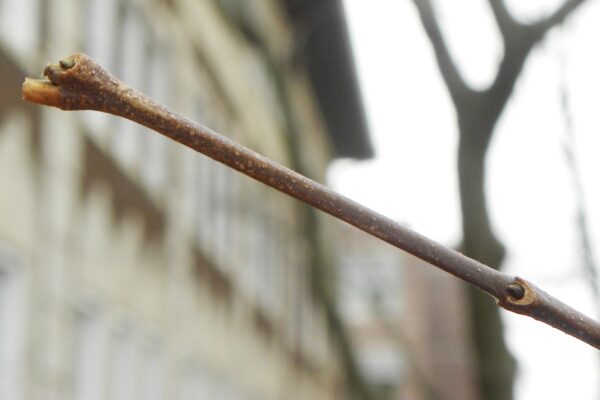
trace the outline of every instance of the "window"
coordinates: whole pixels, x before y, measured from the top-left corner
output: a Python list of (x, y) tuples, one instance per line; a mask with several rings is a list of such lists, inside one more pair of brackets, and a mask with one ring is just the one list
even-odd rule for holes
[(286, 281), (285, 285), (286, 303), (286, 334), (290, 344), (295, 344), (297, 341), (299, 323), (301, 318), (300, 315), (301, 311), (299, 305), (299, 301), (302, 287), (305, 280), (302, 265), (302, 255), (299, 249), (288, 247), (286, 250)]
[(211, 395), (214, 391), (211, 384), (210, 378), (204, 369), (194, 363), (185, 369), (181, 378), (179, 390), (179, 395), (178, 400), (186, 400), (209, 399), (216, 398)]
[(141, 355), (140, 372), (140, 378), (139, 395), (137, 398), (145, 400), (161, 400), (166, 399), (165, 394), (165, 377), (164, 358), (161, 351), (162, 349), (154, 342), (150, 342)]
[(85, 29), (84, 36), (86, 53), (97, 61), (108, 70), (112, 70), (116, 67), (115, 62), (115, 48), (117, 25), (117, 5), (116, 0), (88, 0), (85, 5), (84, 25)]
[(395, 386), (405, 370), (405, 366), (399, 352), (398, 344), (394, 342), (374, 342), (366, 346), (359, 347), (357, 350), (357, 362), (364, 375), (372, 382), (381, 384), (385, 384)]
[[(194, 184), (195, 190), (194, 194), (196, 211), (195, 219), (196, 233), (200, 248), (207, 254), (212, 244), (212, 224), (211, 195), (213, 182), (215, 178), (213, 175), (213, 168), (216, 164), (213, 160), (203, 155), (196, 153), (195, 180)], [(206, 118), (206, 102), (201, 96), (197, 96), (195, 100), (196, 106), (194, 117), (197, 121), (201, 121)]]
[(213, 189), (211, 193), (212, 211), (212, 215), (214, 219), (213, 231), (214, 239), (212, 250), (212, 254), (219, 267), (223, 267), (226, 254), (229, 250), (228, 226), (230, 222), (229, 209), (230, 200), (228, 196), (231, 189), (231, 171), (225, 166), (221, 164), (216, 164), (212, 170), (215, 175)]
[(350, 249), (339, 255), (339, 262), (337, 267), (338, 301), (341, 306), (341, 312), (346, 318), (357, 322), (369, 319), (374, 309), (384, 317), (393, 319), (399, 315), (402, 302), (400, 296), (402, 292), (400, 268), (398, 268), (400, 261), (395, 253), (387, 251), (383, 246), (375, 246), (371, 248), (364, 246), (363, 247)]
[(261, 307), (266, 308), (265, 301), (266, 295), (262, 292), (271, 290), (270, 284), (266, 272), (268, 268), (268, 241), (267, 232), (265, 224), (266, 213), (265, 204), (266, 197), (264, 188), (258, 188), (250, 200), (252, 203), (250, 207), (252, 230), (251, 239), (251, 249), (253, 257), (248, 260), (252, 263), (251, 274), (252, 272), (251, 280), (256, 299)]
[(133, 399), (136, 391), (136, 387), (138, 383), (137, 368), (137, 348), (133, 330), (129, 323), (123, 323), (117, 330), (114, 335), (112, 344), (110, 365), (109, 398), (111, 400), (126, 400)]
[(260, 257), (258, 261), (258, 267), (259, 275), (257, 278), (258, 285), (257, 286), (259, 302), (264, 309), (273, 314), (276, 305), (278, 301), (277, 296), (277, 288), (276, 269), (282, 267), (275, 264), (274, 253), (276, 244), (273, 229), (273, 222), (268, 208), (268, 204), (264, 204), (262, 212), (263, 218), (259, 223), (260, 231), (259, 236), (262, 242), (258, 249)]
[(248, 180), (242, 180), (240, 190), (243, 194), (243, 198), (238, 207), (238, 216), (236, 220), (236, 228), (239, 243), (234, 254), (237, 259), (236, 278), (239, 279), (241, 289), (246, 298), (253, 298), (255, 291), (256, 270), (255, 253), (260, 250), (256, 249), (255, 236), (255, 232), (256, 218), (253, 211), (255, 208), (255, 195), (258, 186), (255, 183)]
[[(96, 60), (101, 65), (109, 71), (114, 71), (115, 68), (116, 52), (117, 12), (117, 5), (116, 0), (87, 0), (84, 7), (84, 46), (86, 53)], [(104, 137), (110, 117), (103, 113), (86, 111), (83, 115), (90, 133), (98, 138)]]
[(281, 205), (278, 201), (280, 195), (268, 189), (261, 188), (261, 193), (256, 212), (258, 217), (255, 222), (257, 230), (256, 237), (257, 241), (255, 245), (257, 250), (256, 267), (256, 287), (259, 303), (272, 316), (279, 316), (283, 310), (282, 299), (284, 295), (282, 289), (287, 271), (288, 265), (285, 264), (287, 257), (285, 246), (286, 233), (283, 221), (280, 217)]
[[(121, 23), (118, 45), (119, 49), (117, 75), (128, 85), (139, 90), (144, 90), (145, 77), (146, 33), (144, 22), (136, 9), (129, 7), (123, 7), (119, 15)], [(142, 127), (121, 117), (117, 122), (116, 134), (112, 137), (112, 147), (118, 160), (129, 169), (133, 169), (139, 160)]]
[[(288, 291), (289, 295), (288, 300), (289, 307), (288, 314), (288, 331), (291, 341), (301, 345), (307, 317), (307, 311), (305, 307), (306, 301), (311, 295), (309, 291), (309, 278), (308, 269), (306, 261), (306, 254), (299, 245), (297, 250), (291, 248), (291, 265), (289, 269), (289, 286)], [(304, 241), (297, 240), (300, 245)]]
[[(169, 140), (161, 135), (146, 129), (143, 136), (143, 143), (144, 155), (143, 164), (141, 172), (143, 181), (150, 190), (157, 191), (164, 187), (167, 179), (168, 157)], [(164, 104), (169, 104), (169, 95), (170, 89), (169, 85), (171, 73), (168, 62), (168, 53), (163, 47), (155, 47), (148, 50), (150, 54), (149, 65), (149, 95), (156, 100)]]
[(22, 271), (16, 269), (11, 261), (0, 257), (0, 399), (23, 399), (23, 356), (24, 344), (25, 301)]
[(106, 328), (104, 319), (97, 308), (91, 308), (86, 310), (77, 311), (75, 316), (74, 349), (74, 363), (73, 367), (74, 381), (74, 399), (79, 400), (95, 400), (104, 399), (106, 352)]
[(241, 398), (238, 395), (237, 391), (226, 379), (222, 378), (216, 378), (212, 398), (216, 400), (236, 400)]
[(189, 149), (181, 148), (178, 155), (181, 159), (181, 168), (177, 170), (181, 179), (182, 193), (182, 204), (180, 210), (180, 214), (186, 225), (184, 229), (189, 229), (196, 240), (196, 227), (197, 221), (196, 221), (199, 205), (197, 201), (198, 192), (197, 188), (198, 182), (197, 175), (198, 173), (197, 168), (198, 164), (197, 161), (198, 155)]
[(201, 247), (205, 252), (209, 253), (214, 241), (212, 233), (213, 229), (213, 220), (212, 209), (213, 205), (211, 202), (213, 187), (213, 183), (216, 178), (213, 174), (213, 170), (216, 166), (215, 162), (207, 157), (199, 155), (197, 161), (197, 200), (197, 207), (198, 211), (197, 218), (197, 229), (198, 239)]
[(226, 168), (224, 173), (227, 175), (227, 187), (224, 191), (221, 203), (221, 212), (224, 228), (223, 236), (224, 244), (221, 249), (222, 258), (220, 259), (227, 265), (232, 265), (235, 261), (235, 257), (234, 253), (238, 251), (239, 245), (237, 230), (237, 225), (239, 218), (239, 204), (240, 198), (239, 193), (240, 177), (238, 173), (232, 169)]
[(300, 340), (302, 348), (306, 353), (311, 354), (313, 350), (314, 330), (315, 315), (314, 308), (313, 297), (310, 293), (306, 293), (304, 298), (300, 305), (302, 309), (300, 331)]

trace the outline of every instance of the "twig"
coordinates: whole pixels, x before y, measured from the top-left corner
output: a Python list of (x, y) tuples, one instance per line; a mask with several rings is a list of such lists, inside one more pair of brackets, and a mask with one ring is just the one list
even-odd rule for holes
[(126, 118), (146, 126), (253, 178), (350, 224), (403, 250), (471, 284), (495, 298), (498, 305), (508, 310), (535, 318), (600, 349), (600, 324), (549, 295), (523, 279), (506, 275), (423, 236), (382, 215), (375, 212), (215, 132), (179, 115), (119, 81), (84, 54), (76, 54), (46, 67), (43, 72), (47, 79), (26, 79), (23, 85), (23, 96), (26, 100), (67, 110), (97, 110)]
[(559, 60), (560, 72), (559, 91), (562, 114), (565, 129), (564, 138), (562, 145), (567, 169), (573, 188), (575, 204), (576, 224), (578, 229), (579, 241), (582, 257), (582, 268), (587, 282), (592, 290), (597, 309), (598, 309), (600, 297), (600, 289), (598, 279), (598, 270), (595, 260), (591, 242), (588, 224), (588, 214), (586, 209), (584, 187), (579, 169), (579, 165), (576, 151), (575, 134), (575, 130), (567, 82), (566, 71), (566, 62), (564, 54), (559, 54)]

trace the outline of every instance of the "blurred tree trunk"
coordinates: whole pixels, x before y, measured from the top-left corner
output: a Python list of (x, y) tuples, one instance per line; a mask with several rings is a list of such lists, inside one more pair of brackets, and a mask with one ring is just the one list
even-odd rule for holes
[[(458, 167), (463, 236), (462, 252), (498, 270), (501, 266), (505, 251), (503, 245), (494, 234), (488, 212), (485, 191), (485, 160), (495, 126), (511, 95), (524, 64), (532, 48), (541, 41), (549, 30), (562, 22), (586, 0), (566, 0), (554, 13), (532, 24), (524, 24), (516, 21), (507, 9), (504, 0), (488, 0), (503, 42), (504, 54), (492, 83), (486, 90), (475, 90), (465, 82), (449, 51), (439, 26), (431, 0), (413, 0), (424, 28), (433, 48), (439, 68), (455, 108), (459, 132)], [(473, 288), (469, 288), (469, 297), (473, 321), (473, 336), (476, 358), (475, 362), (480, 398), (488, 400), (509, 400), (513, 398), (513, 388), (516, 364), (505, 343), (499, 310), (488, 297)]]

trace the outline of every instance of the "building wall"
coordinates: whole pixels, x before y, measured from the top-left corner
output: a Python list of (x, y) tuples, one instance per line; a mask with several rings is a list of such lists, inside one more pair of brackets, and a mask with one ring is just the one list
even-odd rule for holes
[[(0, 99), (0, 398), (21, 399), (333, 399), (340, 392), (341, 375), (321, 310), (311, 295), (306, 243), (295, 202), (133, 123), (89, 112), (69, 113), (22, 104), (18, 90), (24, 74), (38, 76), (43, 63), (83, 50), (127, 82), (181, 112), (286, 165), (292, 163), (281, 108), (263, 58), (216, 6), (215, 0), (62, 0), (0, 0), (0, 72), (20, 84), (7, 87)], [(311, 153), (312, 176), (321, 179), (330, 156), (329, 142), (302, 69), (281, 70), (294, 113), (306, 133), (298, 145)], [(292, 45), (286, 21), (276, 1), (254, 2), (272, 54), (285, 60)]]
[(473, 400), (477, 399), (473, 367), (472, 341), (469, 335), (469, 321), (463, 284), (452, 276), (394, 247), (348, 225), (339, 223), (336, 227), (339, 242), (337, 248), (337, 296), (341, 315), (345, 322), (353, 345), (359, 366), (373, 393), (387, 399), (425, 400), (440, 399)]
[(403, 272), (407, 256), (396, 248), (347, 224), (336, 223), (338, 241), (337, 248), (337, 276), (335, 280), (337, 288), (337, 299), (340, 309), (340, 313), (346, 324), (361, 372), (370, 386), (371, 390), (378, 398), (387, 399), (398, 398), (393, 395), (402, 391), (408, 374), (405, 356), (407, 344), (404, 337), (404, 328), (401, 317), (405, 310)]
[(477, 399), (477, 387), (474, 372), (472, 340), (469, 335), (469, 319), (466, 295), (464, 284), (454, 277), (414, 257), (406, 255), (406, 266), (404, 270), (406, 311), (403, 316), (411, 374), (409, 378), (403, 394), (405, 398), (418, 400), (436, 398), (473, 400)]

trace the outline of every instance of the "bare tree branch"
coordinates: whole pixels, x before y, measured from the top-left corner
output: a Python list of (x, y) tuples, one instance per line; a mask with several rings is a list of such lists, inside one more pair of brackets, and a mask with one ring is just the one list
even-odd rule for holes
[(568, 0), (553, 13), (549, 16), (533, 24), (532, 27), (537, 31), (540, 36), (540, 40), (544, 35), (545, 33), (554, 27), (563, 23), (569, 15), (586, 2), (588, 0)]
[[(490, 102), (500, 106), (500, 110), (489, 110), (493, 113), (501, 111), (513, 90), (517, 78), (531, 49), (544, 38), (546, 32), (561, 23), (587, 0), (568, 0), (551, 15), (535, 23), (528, 25), (518, 23), (512, 16), (507, 8), (504, 0), (487, 0), (490, 6), (504, 43), (505, 51), (496, 76), (489, 90), (489, 95), (499, 99), (499, 101)], [(476, 95), (477, 93), (469, 88), (452, 57), (436, 16), (431, 0), (413, 0), (426, 33), (432, 45), (441, 74), (449, 91), (451, 97), (456, 106), (460, 106), (465, 95)], [(472, 96), (468, 96), (472, 102)]]
[(488, 0), (490, 6), (495, 19), (503, 38), (507, 37), (517, 24), (516, 22), (510, 14), (505, 4), (504, 0)]
[(423, 25), (432, 44), (439, 67), (441, 73), (452, 98), (455, 104), (464, 93), (470, 91), (451, 56), (438, 22), (432, 5), (430, 0), (413, 0), (418, 12)]
[(496, 76), (489, 90), (489, 95), (495, 100), (489, 103), (495, 105), (496, 110), (489, 110), (500, 113), (513, 90), (517, 79), (532, 48), (543, 39), (548, 31), (555, 26), (561, 23), (573, 12), (588, 0), (568, 0), (551, 15), (535, 23), (528, 25), (516, 23), (508, 11), (503, 0), (488, 0), (498, 23), (504, 41), (505, 51)]
[(595, 347), (600, 349), (600, 323), (578, 312), (521, 278), (506, 275), (421, 235), (384, 216), (373, 211), (215, 132), (179, 115), (119, 81), (84, 54), (77, 54), (44, 68), (45, 80), (26, 79), (23, 85), (23, 99), (67, 110), (95, 110), (109, 113), (135, 121), (238, 171), (356, 227), (405, 251), (469, 283), (495, 298), (498, 305), (508, 310), (535, 318)]

